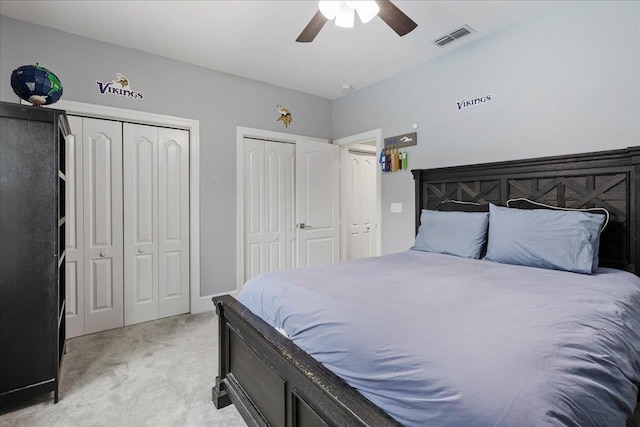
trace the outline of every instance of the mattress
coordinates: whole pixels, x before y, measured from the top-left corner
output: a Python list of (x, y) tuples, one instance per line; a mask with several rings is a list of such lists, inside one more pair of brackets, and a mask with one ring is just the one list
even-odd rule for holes
[(640, 277), (615, 269), (600, 269), (590, 275), (503, 264), (411, 250), (401, 253), (316, 267), (263, 274), (248, 281), (237, 297), (244, 305), (275, 328), (283, 330), (292, 341), (405, 426), (509, 425), (518, 426), (574, 425), (579, 426), (623, 426), (635, 407), (640, 379)]

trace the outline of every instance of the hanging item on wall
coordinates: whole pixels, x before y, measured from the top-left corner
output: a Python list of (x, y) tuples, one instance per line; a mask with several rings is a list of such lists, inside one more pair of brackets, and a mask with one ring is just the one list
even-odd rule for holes
[(381, 164), (381, 168), (382, 172), (393, 172), (403, 170), (407, 170), (408, 166), (408, 154), (406, 151), (402, 152), (395, 148), (388, 148), (382, 150), (379, 158), (379, 163)]
[(144, 98), (144, 94), (141, 92), (132, 90), (130, 86), (130, 80), (126, 77), (120, 73), (117, 73), (117, 79), (108, 82), (104, 82), (97, 80), (96, 83), (98, 85), (99, 93), (103, 95), (108, 94), (135, 99), (139, 100)]
[(401, 170), (407, 170), (408, 166), (408, 153), (405, 151), (400, 151), (400, 149), (408, 146), (417, 145), (417, 132), (413, 132), (384, 139), (384, 148), (380, 154), (379, 161), (381, 165), (382, 172), (393, 172)]
[(287, 108), (282, 107), (281, 105), (277, 105), (277, 109), (280, 114), (280, 117), (275, 121), (282, 121), (286, 129), (291, 124), (292, 120), (292, 116), (290, 112)]
[(409, 146), (417, 145), (417, 132), (409, 133), (387, 138), (384, 139), (384, 148), (401, 148)]
[(61, 83), (57, 76), (47, 69), (40, 66), (36, 62), (36, 65), (24, 65), (14, 70), (11, 75), (11, 85), (16, 95), (36, 106), (53, 104), (59, 100), (63, 92), (63, 88)]

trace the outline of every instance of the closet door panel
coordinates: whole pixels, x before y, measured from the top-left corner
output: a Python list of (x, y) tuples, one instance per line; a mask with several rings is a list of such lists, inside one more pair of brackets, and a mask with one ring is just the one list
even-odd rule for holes
[(266, 261), (266, 251), (264, 243), (265, 237), (265, 201), (264, 164), (265, 150), (264, 141), (249, 139), (245, 139), (243, 144), (244, 152), (244, 238), (245, 249), (244, 276), (245, 282), (251, 278), (265, 271)]
[(265, 186), (265, 223), (266, 227), (265, 240), (266, 257), (267, 261), (265, 271), (277, 271), (286, 268), (286, 167), (287, 161), (284, 147), (289, 144), (265, 141), (265, 174), (264, 178)]
[(284, 144), (285, 166), (285, 222), (286, 258), (285, 269), (296, 268), (296, 258), (297, 254), (296, 241), (296, 205), (295, 201), (296, 187), (296, 168), (295, 170), (296, 161), (295, 144)]
[(124, 123), (123, 128), (123, 177), (125, 190), (123, 195), (124, 213), (124, 324), (129, 325), (146, 321), (157, 319), (159, 311), (158, 284), (158, 131), (156, 127)]
[(82, 118), (74, 116), (68, 116), (71, 133), (65, 140), (66, 169), (65, 174), (66, 178), (65, 199), (66, 203), (65, 212), (66, 251), (65, 260), (66, 312), (66, 337), (71, 338), (84, 335), (84, 312), (85, 304), (84, 300), (83, 259), (83, 214), (82, 131)]
[(117, 327), (123, 326), (123, 230), (122, 207), (122, 127), (120, 122), (92, 119), (83, 119), (83, 126), (84, 218), (84, 267), (85, 301), (85, 333), (91, 333)]
[(189, 312), (189, 135), (188, 131), (163, 128), (158, 128), (158, 199), (159, 207), (158, 211), (159, 233), (159, 317), (164, 317)]
[(362, 177), (360, 181), (361, 185), (361, 198), (363, 201), (361, 208), (362, 216), (362, 224), (364, 228), (363, 235), (363, 257), (371, 257), (376, 255), (376, 229), (377, 217), (376, 208), (377, 204), (376, 173), (377, 164), (375, 155), (365, 157), (362, 163)]

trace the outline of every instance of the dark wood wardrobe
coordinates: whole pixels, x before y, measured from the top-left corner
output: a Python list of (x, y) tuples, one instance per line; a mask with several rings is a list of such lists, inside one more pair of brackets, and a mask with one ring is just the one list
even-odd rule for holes
[(0, 403), (36, 393), (54, 392), (54, 402), (58, 401), (59, 380), (65, 341), (65, 138), (70, 132), (64, 111), (2, 102), (0, 106), (0, 346)]

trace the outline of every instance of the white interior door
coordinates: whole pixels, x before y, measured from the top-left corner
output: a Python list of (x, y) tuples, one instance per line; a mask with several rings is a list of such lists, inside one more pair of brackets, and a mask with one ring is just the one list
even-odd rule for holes
[(123, 326), (123, 231), (122, 208), (122, 126), (120, 122), (94, 119), (83, 119), (83, 143), (84, 201), (84, 274), (85, 296), (85, 333), (91, 333), (117, 327)]
[(297, 231), (297, 267), (322, 265), (340, 260), (340, 232), (339, 217), (340, 213), (339, 178), (339, 147), (331, 144), (312, 141), (299, 141), (296, 145), (296, 193), (298, 230)]
[(376, 162), (375, 151), (371, 152), (356, 150), (345, 148), (343, 153), (344, 171), (345, 171), (342, 188), (345, 194), (343, 201), (343, 217), (345, 224), (345, 247), (346, 251), (344, 259), (348, 260), (376, 256), (376, 221)]
[(189, 312), (189, 131), (158, 127), (158, 207), (159, 243), (159, 318)]
[(295, 267), (295, 250), (295, 205), (293, 201), (294, 194), (295, 146), (291, 144), (245, 138), (243, 147), (244, 193), (244, 225), (245, 281), (261, 273)]
[(83, 163), (82, 148), (82, 118), (75, 116), (68, 116), (71, 133), (65, 140), (66, 169), (65, 194), (65, 229), (66, 234), (65, 277), (66, 299), (66, 337), (71, 338), (84, 335), (84, 311), (85, 307), (83, 279), (84, 275), (83, 262), (83, 188), (82, 181), (83, 177), (82, 168)]
[(123, 175), (125, 191), (123, 195), (124, 221), (124, 324), (129, 325), (159, 318), (158, 285), (158, 131), (156, 127), (123, 123)]

